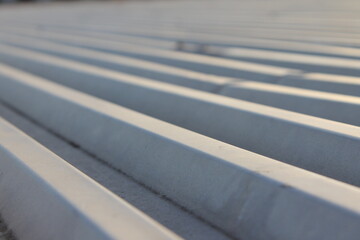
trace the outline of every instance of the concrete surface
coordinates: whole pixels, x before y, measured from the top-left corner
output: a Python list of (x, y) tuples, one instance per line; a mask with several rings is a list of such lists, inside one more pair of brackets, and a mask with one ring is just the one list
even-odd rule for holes
[[(241, 99), (285, 109), (315, 116), (360, 126), (359, 117), (357, 114), (360, 101), (356, 98), (349, 97), (315, 91), (308, 91), (295, 88), (290, 88), (268, 84), (222, 78), (214, 76), (199, 75), (194, 72), (190, 72), (183, 74), (178, 79), (175, 75), (183, 73), (177, 69), (165, 68), (168, 74), (162, 74), (155, 71), (164, 71), (164, 65), (156, 64), (150, 64), (148, 67), (149, 62), (139, 61), (129, 58), (125, 58), (114, 55), (62, 45), (44, 41), (35, 41), (31, 38), (20, 39), (17, 37), (0, 36), (9, 44), (24, 47), (49, 53), (94, 65), (112, 69), (118, 71), (142, 76), (143, 77), (150, 78), (209, 92), (217, 92), (222, 95)], [(23, 55), (30, 63), (22, 64), (23, 68), (34, 73), (42, 74), (38, 69), (32, 65), (36, 62), (34, 55), (29, 52), (24, 52)], [(21, 61), (17, 59), (9, 63), (20, 67)], [(50, 78), (54, 75), (48, 71), (41, 76)], [(133, 66), (141, 66), (151, 70), (143, 70), (139, 67)], [(353, 89), (354, 83), (347, 87)], [(194, 77), (189, 80), (188, 75)], [(333, 109), (340, 109), (334, 113)], [(328, 80), (325, 85), (329, 87)], [(10, 62), (8, 56), (6, 61)], [(289, 82), (283, 79), (282, 82)], [(49, 64), (48, 59), (45, 63)], [(107, 100), (114, 100), (110, 98)]]
[(86, 63), (122, 72), (156, 80), (200, 90), (214, 92), (223, 87), (223, 85), (235, 81), (234, 79), (216, 76), (192, 71), (180, 68), (168, 66), (163, 64), (159, 64), (148, 61), (139, 60), (134, 58), (125, 57), (103, 52), (69, 46), (64, 44), (54, 43), (50, 41), (40, 40), (35, 38), (23, 37), (16, 35), (8, 35), (5, 33), (0, 36), (2, 42), (16, 46), (25, 47), (25, 48), (55, 55), (55, 56), (64, 57), (72, 60)]
[[(26, 76), (27, 79), (7, 80), (2, 77), (1, 86), (2, 100), (88, 151), (96, 155), (116, 168), (120, 169), (139, 181), (161, 193), (237, 238), (256, 239), (267, 239), (270, 234), (277, 239), (322, 239), (338, 239), (340, 235), (350, 239), (356, 239), (359, 233), (360, 210), (355, 203), (360, 196), (360, 191), (356, 188), (238, 148), (177, 127), (67, 88), (9, 69), (13, 76)], [(256, 223), (266, 227), (260, 232), (251, 227)], [(317, 211), (303, 211), (299, 204), (307, 209), (312, 208)], [(32, 98), (32, 105), (27, 104), (28, 98)], [(332, 230), (327, 232), (322, 231), (326, 227)], [(8, 89), (16, 89), (16, 95)], [(308, 229), (312, 229), (305, 233), (303, 229)], [(3, 65), (2, 72), (7, 69)], [(144, 146), (140, 150), (138, 146)]]
[[(326, 120), (254, 104), (203, 92), (157, 82), (93, 66), (9, 46), (1, 46), (0, 55), (4, 62), (46, 78), (133, 109), (174, 124), (254, 152), (310, 170), (343, 181), (359, 186), (360, 179), (357, 173), (360, 169), (356, 157), (360, 150), (358, 146), (359, 136), (359, 128)], [(313, 145), (317, 143), (317, 151), (313, 151)], [(338, 160), (340, 156), (343, 160), (340, 165)], [(298, 148), (299, 140), (302, 144), (302, 148)], [(11, 72), (5, 76), (12, 76)]]
[(210, 74), (236, 78), (242, 78), (266, 82), (273, 82), (277, 79), (293, 72), (295, 70), (285, 68), (275, 67), (241, 61), (235, 61), (233, 60), (182, 52), (178, 52), (162, 49), (136, 45), (131, 43), (110, 41), (101, 39), (92, 38), (70, 34), (59, 33), (50, 31), (39, 34), (31, 31), (21, 31), (26, 35), (34, 36), (53, 40), (59, 42), (81, 47), (108, 52), (125, 56), (177, 67), (183, 68), (194, 71)]
[(204, 240), (229, 240), (230, 238), (202, 221), (197, 217), (167, 199), (141, 184), (122, 172), (115, 169), (100, 159), (80, 148), (72, 142), (67, 141), (59, 136), (16, 111), (0, 103), (0, 115), (5, 119), (11, 123), (54, 153), (85, 174), (93, 179), (107, 189), (120, 197), (164, 226), (185, 239)]
[[(98, 51), (90, 51), (89, 49), (83, 49), (66, 46), (62, 44), (51, 43), (41, 40), (39, 36), (55, 40), (54, 35), (62, 39), (71, 41), (74, 37), (58, 34), (51, 34), (25, 28), (16, 29), (12, 28), (10, 29), (2, 27), (1, 29), (4, 34), (2, 37), (7, 43), (17, 45), (67, 58), (116, 70), (120, 70), (128, 73), (150, 78), (197, 89), (215, 91), (219, 89), (210, 87), (198, 87), (198, 85), (189, 83), (186, 79), (190, 75), (198, 80), (213, 81), (219, 84), (226, 83), (226, 81), (238, 81), (234, 78), (228, 80), (224, 77), (220, 77), (201, 73), (175, 67), (168, 66), (146, 61), (137, 60), (118, 55), (102, 53)], [(351, 95), (360, 96), (359, 84), (359, 80), (355, 77), (332, 74), (316, 73), (308, 73), (300, 71), (296, 72), (292, 72), (273, 81), (274, 84), (278, 84), (303, 88)], [(133, 61), (138, 67), (145, 68), (150, 63), (157, 68), (152, 68), (152, 71), (165, 71), (169, 74), (156, 74), (137, 69), (132, 71), (130, 68), (125, 68), (118, 65), (121, 58), (121, 65), (126, 58), (126, 64), (130, 66)], [(336, 53), (349, 54), (356, 52), (356, 49), (340, 47), (336, 47)], [(312, 45), (311, 50), (324, 48), (328, 52), (332, 47), (320, 45)], [(217, 54), (218, 48), (207, 46), (207, 53)], [(278, 46), (286, 46), (293, 47), (294, 44), (306, 45), (306, 43), (300, 43), (286, 42)], [(189, 44), (185, 42), (183, 46), (184, 51)], [(243, 76), (239, 76), (241, 80), (249, 80)], [(16, 34), (12, 36), (5, 36), (9, 33)], [(28, 37), (23, 38), (28, 35), (34, 37), (29, 39)], [(103, 38), (109, 36), (102, 33)], [(272, 40), (262, 40), (262, 44), (267, 41)], [(180, 79), (176, 74), (181, 75)], [(93, 56), (96, 52), (97, 57)], [(210, 39), (214, 39), (213, 35)], [(38, 39), (34, 41), (36, 36)], [(163, 67), (166, 66), (166, 71)], [(358, 57), (360, 58), (360, 52)]]
[(1, 161), (0, 208), (3, 216), (8, 226), (19, 239), (31, 239), (35, 240), (48, 239), (133, 239), (181, 239), (158, 224), (107, 190), (103, 188), (94, 181), (77, 170), (5, 121), (0, 118), (1, 147), (0, 151)]
[[(116, 198), (121, 198), (149, 216), (149, 222), (157, 222), (185, 239), (307, 240), (311, 239), (359, 239), (359, 131), (357, 116), (357, 99), (359, 95), (360, 27), (360, 2), (353, 0), (307, 0), (301, 1), (283, 0), (265, 1), (207, 0), (203, 1), (149, 1), (87, 2), (2, 5), (0, 9), (0, 64), (8, 62), (14, 69), (1, 65), (0, 88), (0, 115), (41, 143), (44, 151), (52, 151), (71, 164), (71, 168), (87, 179), (91, 178), (101, 184), (100, 188)], [(9, 230), (19, 233), (19, 228), (52, 221), (51, 212), (39, 221), (30, 221), (17, 216), (18, 224), (13, 225), (4, 208), (0, 208), (0, 214)], [(30, 201), (34, 195), (0, 191), (0, 198), (11, 198), (36, 205), (42, 202)], [(72, 231), (64, 222), (56, 227), (43, 230), (60, 232), (57, 237)], [(115, 224), (106, 217), (92, 229), (110, 228)], [(57, 161), (43, 161), (41, 172), (46, 173)], [(27, 175), (16, 178), (16, 172), (10, 170), (5, 176), (19, 181)], [(64, 198), (54, 197), (54, 201), (47, 201), (41, 208), (57, 202), (64, 202)], [(235, 94), (232, 98), (218, 94), (230, 89)], [(52, 190), (73, 189), (70, 185)], [(10, 214), (21, 216), (20, 208)], [(25, 215), (37, 210), (25, 208)], [(12, 186), (3, 182), (0, 176), (0, 186)], [(18, 240), (35, 237), (28, 234)], [(90, 196), (89, 202), (97, 202), (96, 198)], [(19, 68), (34, 74), (20, 73)], [(28, 181), (25, 186), (36, 186)], [(30, 153), (26, 159), (35, 158)], [(77, 193), (85, 190), (82, 186)]]
[(316, 73), (306, 73), (304, 74), (294, 75), (290, 75), (280, 79), (277, 83), (281, 85), (288, 86), (296, 87), (327, 92), (330, 92), (355, 96), (360, 96), (360, 82), (358, 77), (352, 77), (339, 75)]
[(7, 226), (1, 216), (0, 218), (0, 240), (13, 240), (15, 239), (11, 231)]
[[(246, 81), (231, 84), (221, 89), (219, 94), (244, 100), (271, 106), (296, 112), (302, 113), (327, 119), (350, 124), (357, 126), (360, 126), (360, 108), (360, 98), (341, 94), (337, 94), (311, 90), (301, 89), (293, 87), (281, 86), (270, 84), (261, 83)], [(337, 108), (337, 112), (333, 110)]]

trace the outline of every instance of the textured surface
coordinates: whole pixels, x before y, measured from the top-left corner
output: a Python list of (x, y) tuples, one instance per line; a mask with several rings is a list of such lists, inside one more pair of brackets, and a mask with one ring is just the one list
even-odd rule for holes
[[(359, 116), (360, 96), (359, 3), (353, 0), (287, 1), (207, 1), (152, 1), (61, 3), (7, 6), (0, 9), (0, 98), (0, 115), (94, 180), (181, 237), (188, 239), (337, 239), (358, 239), (360, 215), (359, 202), (360, 139)], [(4, 213), (4, 220), (15, 234), (22, 228)], [(34, 227), (45, 227), (40, 221), (33, 221)]]
[(35, 240), (40, 239), (120, 239), (124, 238), (135, 239), (181, 239), (176, 236), (134, 208), (105, 189), (54, 154), (40, 145), (7, 122), (0, 118), (0, 132), (1, 140), (0, 157), (1, 161), (0, 206), (4, 219), (8, 222), (8, 226), (18, 238)]
[(178, 234), (187, 239), (230, 239), (225, 236), (171, 202), (146, 188), (123, 173), (116, 170), (98, 159), (69, 142), (51, 132), (28, 119), (4, 105), (0, 103), (0, 113), (3, 118), (11, 122), (27, 134), (59, 156), (102, 185), (123, 199), (129, 202), (137, 208)]

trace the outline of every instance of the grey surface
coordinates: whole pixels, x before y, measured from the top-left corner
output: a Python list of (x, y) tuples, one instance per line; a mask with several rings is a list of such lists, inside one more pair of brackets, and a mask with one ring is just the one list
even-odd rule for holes
[[(255, 239), (268, 239), (270, 235), (275, 239), (337, 239), (341, 236), (347, 239), (356, 239), (359, 233), (360, 210), (356, 203), (360, 198), (360, 192), (357, 188), (232, 146), (177, 127), (64, 87), (7, 69), (16, 80), (7, 80), (3, 77), (1, 95), (4, 101), (28, 115), (112, 165), (120, 169), (146, 185), (154, 189), (193, 212), (219, 227), (236, 238)], [(255, 223), (263, 226), (261, 233), (253, 227)], [(9, 89), (16, 89), (16, 94), (9, 92)], [(32, 103), (28, 105), (27, 98), (32, 98)], [(324, 232), (325, 227), (331, 230)], [(2, 72), (7, 70), (2, 66)], [(21, 76), (27, 79), (20, 80)]]
[[(260, 154), (331, 177), (343, 181), (359, 186), (360, 178), (358, 174), (360, 167), (357, 160), (360, 153), (359, 142), (360, 130), (356, 127), (309, 116), (255, 104), (230, 98), (153, 81), (68, 60), (5, 45), (0, 46), (0, 55), (6, 63), (54, 81), (118, 104), (211, 137)], [(9, 74), (5, 74), (4, 80), (8, 79)], [(351, 119), (353, 115), (342, 117)], [(341, 156), (342, 162), (337, 161)], [(342, 108), (343, 114), (347, 110)], [(315, 143), (317, 149), (313, 150)]]
[(357, 77), (352, 77), (339, 75), (335, 75), (316, 73), (305, 73), (307, 74), (291, 75), (287, 76), (279, 80), (276, 84), (287, 86), (303, 88), (307, 89), (323, 91), (349, 95), (354, 96), (360, 96), (360, 79)]
[(113, 54), (76, 47), (69, 46), (64, 44), (55, 43), (50, 41), (40, 40), (35, 38), (21, 37), (18, 35), (9, 35), (5, 33), (0, 36), (2, 41), (9, 44), (43, 52), (77, 61), (86, 63), (125, 73), (139, 76), (173, 84), (210, 92), (214, 92), (221, 88), (225, 85), (236, 80), (234, 79), (196, 72), (185, 69), (155, 63), (148, 61), (139, 60), (134, 58), (124, 57)]
[[(16, 46), (20, 46), (52, 54), (56, 56), (60, 56), (79, 61), (129, 73), (157, 80), (202, 90), (214, 92), (218, 92), (222, 84), (226, 84), (233, 81), (240, 81), (244, 80), (249, 81), (244, 75), (240, 75), (236, 78), (228, 79), (228, 78), (204, 74), (176, 67), (168, 66), (165, 72), (163, 68), (164, 64), (153, 63), (154, 67), (151, 72), (142, 70), (150, 61), (143, 61), (147, 64), (141, 64), (141, 60), (136, 60), (119, 55), (117, 56), (112, 53), (102, 53), (99, 51), (92, 51), (88, 49), (75, 47), (71, 49), (71, 45), (67, 47), (63, 44), (51, 43), (41, 40), (40, 36), (51, 40), (62, 39), (68, 44), (77, 39), (72, 36), (63, 35), (59, 33), (45, 32), (27, 28), (6, 28), (2, 27), (1, 29), (4, 34), (2, 37), (3, 41)], [(360, 96), (359, 78), (335, 74), (313, 73), (308, 73), (301, 71), (295, 71), (273, 79), (272, 83), (276, 84), (336, 93)], [(128, 59), (127, 66), (135, 66), (131, 63), (137, 63), (137, 70), (130, 67), (125, 67), (121, 65), (126, 58)], [(357, 49), (344, 49), (340, 47), (338, 53), (351, 53)], [(322, 47), (326, 49), (331, 47), (320, 45), (315, 45), (312, 49)], [(76, 42), (81, 43), (80, 39), (86, 42), (86, 38), (79, 38)], [(298, 43), (287, 42), (286, 44), (291, 46)], [(9, 32), (16, 35), (6, 36)], [(221, 85), (214, 88), (211, 84)], [(205, 81), (201, 84), (196, 80)], [(213, 84), (207, 83), (205, 83), (210, 80)], [(28, 38), (24, 36), (30, 36), (33, 38)], [(117, 58), (122, 59), (122, 61), (115, 59)], [(104, 38), (109, 35), (103, 35)], [(217, 51), (215, 50), (206, 50), (209, 51)], [(98, 59), (95, 54), (99, 55)], [(37, 38), (37, 42), (33, 40)], [(115, 43), (110, 42), (110, 45)]]
[(231, 239), (226, 236), (183, 209), (166, 199), (162, 196), (150, 190), (143, 185), (121, 172), (115, 169), (101, 160), (88, 153), (57, 135), (47, 129), (40, 126), (31, 120), (6, 106), (0, 102), (0, 116), (13, 124), (18, 128), (75, 167), (85, 174), (93, 179), (103, 186), (158, 222), (182, 237), (186, 239), (207, 240), (224, 240)]
[(232, 49), (228, 49), (221, 53), (215, 54), (218, 56), (242, 61), (246, 61), (255, 63), (288, 68), (298, 69), (303, 71), (336, 74), (348, 76), (360, 76), (360, 60), (326, 56), (312, 56), (307, 54), (291, 53), (286, 53), (274, 51), (242, 48), (236, 48)]
[[(209, 75), (199, 76), (194, 72), (182, 73), (179, 78), (178, 69), (166, 69), (167, 74), (161, 75), (164, 65), (151, 65), (146, 67), (156, 74), (149, 73), (149, 70), (144, 70), (140, 68), (149, 62), (131, 62), (135, 59), (118, 57), (114, 55), (73, 47), (68, 47), (65, 45), (51, 43), (47, 41), (36, 41), (32, 38), (26, 38), (22, 39), (15, 36), (0, 36), (8, 44), (38, 50), (42, 52), (51, 53), (57, 56), (63, 56), (72, 60), (88, 63), (94, 65), (112, 69), (117, 71), (131, 74), (175, 84), (209, 92), (215, 92), (219, 94), (240, 99), (272, 106), (315, 116), (360, 126), (360, 118), (357, 113), (359, 112), (360, 103), (359, 99), (315, 91), (313, 92), (299, 89), (249, 81), (240, 81), (236, 79), (219, 78)], [(50, 79), (58, 79), (57, 81), (74, 87), (80, 77), (70, 81), (74, 84), (72, 85), (69, 80), (59, 79), (60, 75), (50, 69), (56, 62), (56, 60), (52, 62), (48, 57), (50, 55), (40, 55), (36, 58), (32, 52), (23, 52), (16, 55), (14, 50), (10, 53), (17, 56), (12, 60), (10, 56), (6, 56), (4, 61), (29, 71), (35, 74), (39, 74)], [(112, 98), (110, 93), (101, 94), (97, 92), (90, 92), (98, 96), (120, 103), (116, 98)], [(97, 91), (97, 88), (87, 87), (88, 88), (81, 87), (87, 84), (81, 84), (76, 88), (80, 90), (87, 89), (93, 89)], [(286, 77), (280, 80), (283, 85), (285, 83), (290, 84), (290, 77)], [(359, 89), (355, 88), (355, 82), (347, 87), (354, 92)], [(46, 65), (46, 71), (40, 69), (36, 63)], [(344, 89), (347, 83), (341, 83), (343, 92), (349, 92)], [(194, 77), (191, 81), (188, 77), (189, 75)], [(330, 87), (328, 80), (325, 85)], [(333, 111), (333, 109), (338, 109), (338, 111)]]
[(89, 178), (23, 133), (6, 121), (0, 119), (0, 126), (1, 144), (0, 153), (1, 169), (0, 174), (1, 178), (0, 187), (0, 207), (3, 218), (16, 237), (20, 239), (39, 240), (56, 239), (90, 239), (149, 239), (181, 239), (148, 217)]
[(130, 57), (153, 62), (200, 72), (220, 76), (235, 78), (241, 78), (250, 79), (255, 81), (268, 82), (274, 82), (280, 78), (298, 71), (291, 69), (278, 67), (274, 67), (258, 64), (240, 61), (236, 61), (232, 60), (183, 52), (136, 45), (131, 43), (116, 41), (110, 41), (102, 39), (90, 38), (85, 36), (47, 31), (46, 32), (30, 31), (24, 30), (20, 35), (28, 35), (48, 39), (73, 46), (83, 47), (123, 56)]
[[(222, 239), (223, 235), (209, 226), (209, 221), (242, 240), (315, 239), (359, 239), (359, 188), (278, 162), (199, 135), (190, 131), (197, 131), (242, 147), (323, 173), (329, 176), (345, 177), (351, 184), (359, 171), (359, 127), (304, 115), (235, 99), (174, 86), (178, 85), (218, 93), (232, 82), (245, 80), (242, 95), (252, 101), (257, 101), (340, 121), (345, 119), (357, 125), (356, 99), (349, 96), (330, 95), (324, 92), (359, 96), (359, 79), (360, 40), (359, 2), (355, 0), (303, 0), (245, 1), (227, 0), (221, 1), (208, 0), (204, 1), (137, 1), (30, 4), (15, 6), (5, 5), (0, 7), (0, 39), (10, 44), (74, 60), (66, 63), (47, 56), (41, 65), (37, 54), (26, 52), (29, 61), (19, 61), (18, 50), (5, 46), (0, 61), (7, 61), (21, 68), (29, 66), (34, 75), (42, 75), (45, 70), (51, 71), (48, 79), (137, 110), (157, 118), (186, 127), (188, 131), (112, 105), (102, 104), (100, 99), (87, 101), (80, 93), (73, 94), (58, 86), (51, 87), (45, 82), (36, 86), (33, 78), (28, 76), (14, 88), (10, 78), (0, 80), (10, 84), (2, 85), (0, 97), (6, 97), (8, 104), (23, 106), (21, 116), (4, 107), (0, 112), (63, 157), (86, 174), (100, 182), (104, 187), (127, 200), (159, 222), (184, 237), (192, 239)], [(78, 63), (83, 62), (119, 71), (110, 72)], [(249, 81), (262, 81), (274, 85), (251, 85)], [(31, 116), (41, 116), (42, 123), (30, 121)], [(58, 133), (65, 133), (76, 141), (62, 138)], [(46, 130), (44, 123), (48, 123), (53, 130)], [(308, 92), (300, 89), (318, 90), (323, 92)], [(133, 74), (144, 78), (129, 76), (120, 72)], [(200, 215), (208, 221), (200, 220), (194, 215)], [(118, 170), (122, 166), (129, 175)], [(27, 220), (24, 225), (36, 224)], [(109, 224), (106, 219), (99, 224)], [(283, 88), (278, 85), (296, 87)]]
[(359, 97), (329, 93), (318, 91), (301, 89), (293, 87), (279, 86), (273, 84), (269, 84), (246, 81), (234, 83), (222, 88), (219, 94), (226, 96), (262, 104), (297, 112), (319, 117), (340, 122), (351, 124), (356, 126), (360, 126), (360, 99)]
[(7, 226), (4, 221), (2, 217), (0, 215), (0, 240), (15, 240), (15, 238), (12, 233), (10, 229)]

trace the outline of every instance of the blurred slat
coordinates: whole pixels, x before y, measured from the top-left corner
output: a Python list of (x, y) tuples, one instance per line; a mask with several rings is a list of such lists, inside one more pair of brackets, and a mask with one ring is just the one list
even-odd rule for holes
[[(164, 222), (160, 213), (167, 211), (165, 206), (158, 206), (159, 214), (153, 214), (151, 219), (109, 191), (78, 171), (82, 167), (75, 163), (71, 166), (49, 151), (45, 140), (42, 146), (30, 139), (32, 131), (25, 131), (28, 137), (7, 122), (0, 120), (0, 160), (4, 166), (0, 168), (0, 215), (15, 237), (22, 239), (157, 239), (161, 238), (279, 240), (358, 239), (360, 220), (360, 176), (360, 49), (360, 3), (354, 0), (319, 0), (315, 2), (308, 0), (240, 1), (226, 0), (174, 1), (143, 1), (55, 3), (27, 5), (4, 5), (0, 9), (0, 105), (4, 108), (91, 157), (94, 161), (128, 177), (130, 181), (140, 185), (207, 229), (201, 235), (190, 232), (186, 221), (175, 224), (176, 215)], [(147, 197), (139, 192), (134, 194), (145, 202)]]

